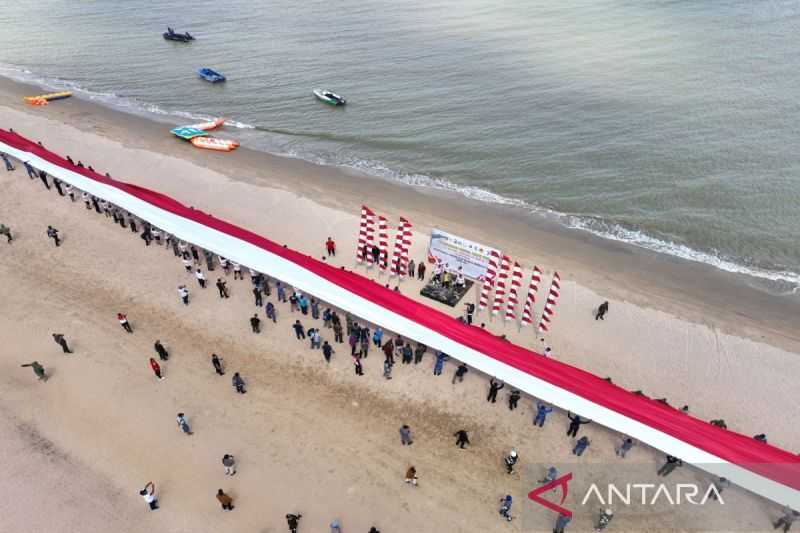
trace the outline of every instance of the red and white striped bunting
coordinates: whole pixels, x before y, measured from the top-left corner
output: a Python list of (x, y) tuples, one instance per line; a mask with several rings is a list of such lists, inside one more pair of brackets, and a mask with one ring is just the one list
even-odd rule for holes
[(400, 224), (402, 228), (402, 234), (403, 238), (402, 243), (403, 247), (402, 247), (399, 267), (400, 271), (400, 277), (404, 277), (408, 271), (409, 259), (409, 253), (412, 240), (412, 224), (406, 219), (402, 217), (400, 219)]
[(538, 286), (541, 280), (541, 275), (542, 273), (538, 266), (534, 266), (532, 275), (521, 321), (521, 326), (527, 326), (533, 322), (533, 309), (536, 298), (536, 294), (538, 291)]
[(513, 267), (510, 284), (509, 296), (506, 309), (505, 320), (509, 321), (515, 318), (517, 303), (518, 305), (518, 292), (522, 284), (522, 270), (520, 264), (515, 261)]
[(370, 211), (367, 215), (366, 242), (366, 261), (369, 266), (373, 265), (374, 261), (372, 250), (375, 245), (375, 221), (376, 217), (374, 213)]
[(560, 275), (555, 271), (548, 296), (542, 312), (542, 316), (538, 327), (539, 331), (549, 331), (549, 326), (554, 314), (554, 309), (560, 295)]
[(479, 311), (484, 310), (488, 305), (490, 295), (498, 269), (498, 264), (500, 260), (500, 255), (496, 250), (492, 250), (490, 254), (489, 262), (481, 290), (479, 301)]
[(367, 243), (368, 230), (370, 235), (374, 230), (374, 214), (367, 206), (362, 205), (358, 240), (356, 254), (357, 263), (362, 263), (365, 259), (364, 255), (365, 247)]
[(378, 225), (378, 246), (380, 253), (379, 266), (382, 271), (386, 271), (388, 267), (388, 234), (387, 219), (383, 216), (378, 215), (379, 224)]
[(496, 285), (494, 299), (492, 312), (493, 316), (498, 314), (503, 304), (506, 290), (506, 281), (509, 275), (510, 259), (507, 255), (502, 256), (501, 266)]

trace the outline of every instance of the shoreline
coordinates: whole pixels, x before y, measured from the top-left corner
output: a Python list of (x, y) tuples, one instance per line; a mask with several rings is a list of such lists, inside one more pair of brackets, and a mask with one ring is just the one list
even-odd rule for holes
[[(538, 216), (522, 208), (488, 204), (466, 198), (453, 192), (414, 187), (364, 174), (352, 169), (320, 165), (303, 160), (242, 148), (231, 154), (221, 154), (198, 150), (171, 137), (166, 124), (74, 97), (35, 111), (24, 104), (21, 97), (36, 88), (0, 77), (0, 90), (6, 107), (55, 120), (105, 136), (126, 146), (177, 157), (222, 173), (232, 180), (291, 191), (333, 208), (355, 214), (361, 202), (396, 219), (401, 214), (410, 219), (416, 232), (429, 233), (430, 227), (437, 227), (498, 248), (524, 263), (523, 268), (530, 269), (533, 263), (546, 266), (545, 274), (558, 270), (564, 279), (577, 281), (608, 297), (684, 317), (694, 323), (711, 325), (723, 331), (800, 352), (800, 338), (794, 317), (800, 316), (800, 297), (796, 295), (778, 295), (765, 290), (757, 280), (746, 275), (727, 272), (711, 266), (648, 250), (630, 244), (605, 239), (583, 231), (569, 229), (544, 215)], [(236, 170), (236, 178), (229, 175), (232, 167)]]

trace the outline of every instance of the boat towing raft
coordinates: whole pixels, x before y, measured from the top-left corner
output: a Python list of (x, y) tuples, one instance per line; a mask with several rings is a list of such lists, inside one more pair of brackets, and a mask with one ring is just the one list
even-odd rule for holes
[(169, 40), (174, 41), (187, 43), (195, 39), (194, 37), (187, 32), (181, 33), (175, 32), (172, 28), (168, 27), (166, 33), (165, 31), (162, 35), (165, 40)]

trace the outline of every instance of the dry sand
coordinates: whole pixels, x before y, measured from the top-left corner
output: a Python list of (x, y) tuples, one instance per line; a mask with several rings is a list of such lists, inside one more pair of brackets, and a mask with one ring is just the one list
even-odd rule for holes
[[(136, 236), (31, 181), (20, 171), (1, 174), (0, 219), (11, 226), (18, 241), (8, 247), (0, 241), (0, 340), (3, 344), (0, 451), (6, 475), (0, 481), (3, 493), (20, 495), (0, 503), (1, 531), (283, 531), (285, 512), (304, 512), (302, 531), (323, 531), (332, 517), (341, 517), (345, 531), (367, 531), (373, 523), (383, 531), (494, 531), (550, 527), (551, 512), (530, 508), (522, 522), (500, 523), (495, 500), (510, 491), (520, 506), (532, 483), (529, 475), (507, 477), (501, 467), (502, 453), (515, 446), (526, 463), (570, 460), (563, 413), (555, 413), (543, 430), (532, 429), (529, 399), (516, 413), (484, 401), (486, 380), (472, 371), (462, 385), (451, 386), (452, 364), (439, 379), (431, 375), (431, 355), (418, 367), (397, 366), (392, 382), (381, 380), (379, 355), (366, 359), (366, 377), (355, 378), (343, 344), (330, 367), (291, 334), (288, 307), (280, 306), (278, 328), (268, 323), (260, 337), (250, 333), (247, 318), (253, 310), (249, 281), (229, 281), (234, 297), (222, 302), (213, 287), (202, 291), (168, 250), (144, 246)], [(785, 420), (798, 420), (796, 376), (800, 370), (791, 316), (767, 329), (758, 318), (795, 304), (780, 302), (751, 317), (739, 317), (698, 294), (683, 314), (677, 293), (631, 282), (612, 292), (572, 255), (559, 262), (558, 249), (535, 257), (548, 273), (557, 267), (566, 281), (549, 343), (559, 359), (691, 408), (696, 417), (725, 419), (732, 429), (751, 434), (765, 432), (780, 447), (800, 450), (800, 432)], [(32, 112), (0, 107), (0, 123), (122, 179), (155, 189), (310, 254), (321, 255), (325, 238), (332, 234), (341, 247), (337, 264), (352, 266), (357, 207), (362, 199), (381, 213), (407, 213), (418, 228), (436, 225), (503, 248), (527, 265), (533, 264), (523, 235), (485, 225), (493, 214), (470, 214), (470, 205), (423, 213), (428, 197), (411, 192), (385, 197), (387, 185), (317, 167), (313, 176), (297, 171), (311, 166), (267, 157), (276, 167), (255, 166), (252, 154), (211, 154), (172, 144), (167, 155), (144, 145), (141, 137), (124, 136), (122, 124), (80, 102), (60, 111), (83, 115), (80, 130), (56, 120), (57, 105)], [(734, 489), (730, 497), (750, 530), (762, 529), (775, 509), (761, 500)], [(612, 461), (616, 436), (593, 424), (585, 430), (594, 442), (582, 461)], [(172, 351), (163, 383), (155, 380), (146, 365), (157, 337)], [(682, 520), (666, 516), (660, 524), (620, 515), (613, 530), (652, 531)], [(150, 514), (136, 492), (149, 480), (156, 481), (163, 509)], [(539, 348), (532, 332), (490, 323), (490, 328), (524, 345)], [(36, 358), (53, 373), (47, 384), (36, 383), (31, 371), (17, 366)], [(450, 435), (462, 426), (472, 430), (473, 449), (456, 452)], [(55, 329), (67, 334), (77, 354), (65, 357), (49, 336)], [(213, 496), (218, 487), (233, 495), (237, 510), (222, 514)], [(400, 447), (396, 429), (405, 421), (418, 433), (412, 448)], [(220, 457), (231, 452), (240, 460), (240, 474), (224, 477)], [(249, 394), (235, 395), (228, 377), (238, 369), (249, 382)], [(181, 435), (173, 420), (178, 411), (186, 411), (196, 435)], [(223, 355), (230, 373), (216, 377), (208, 360), (211, 351)], [(48, 223), (62, 230), (65, 243), (56, 250), (43, 234)], [(420, 488), (413, 490), (401, 481), (409, 463), (420, 471)], [(590, 311), (606, 298), (612, 309), (605, 323), (594, 322)], [(114, 319), (117, 311), (127, 312), (137, 333), (126, 336)], [(182, 307), (174, 289), (183, 282), (191, 288), (192, 304)], [(425, 235), (416, 233), (411, 257), (424, 258)], [(540, 229), (530, 229), (531, 249), (547, 246)], [(656, 452), (638, 448), (633, 460), (659, 461)], [(415, 295), (419, 283), (405, 281), (400, 290)], [(589, 518), (577, 517), (571, 529), (586, 530)], [(637, 267), (653, 259), (638, 255)], [(676, 476), (697, 477), (686, 468)]]

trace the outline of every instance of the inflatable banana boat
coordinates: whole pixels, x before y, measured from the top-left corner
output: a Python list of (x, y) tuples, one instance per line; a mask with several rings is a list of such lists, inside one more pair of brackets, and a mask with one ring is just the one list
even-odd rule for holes
[(28, 96), (23, 98), (28, 104), (33, 105), (47, 105), (48, 102), (51, 101), (63, 99), (70, 97), (73, 93), (69, 91), (60, 92), (47, 94), (35, 96)]
[(234, 150), (239, 147), (239, 143), (235, 141), (210, 137), (195, 137), (189, 140), (196, 147), (204, 149), (229, 152)]

